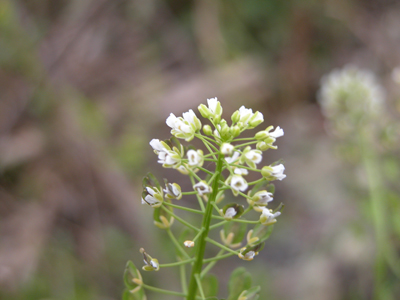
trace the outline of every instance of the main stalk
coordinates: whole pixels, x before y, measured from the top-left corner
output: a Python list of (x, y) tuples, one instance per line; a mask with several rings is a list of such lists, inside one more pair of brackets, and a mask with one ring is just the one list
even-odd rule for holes
[(205, 250), (206, 244), (206, 239), (208, 236), (213, 208), (213, 204), (216, 200), (216, 197), (218, 193), (219, 181), (221, 175), (223, 164), (224, 155), (219, 154), (215, 171), (215, 176), (214, 180), (212, 184), (212, 192), (208, 200), (202, 222), (202, 233), (199, 240), (196, 252), (196, 259), (192, 268), (188, 290), (187, 300), (195, 300), (196, 295), (198, 287), (196, 279), (196, 275), (201, 273), (202, 269)]

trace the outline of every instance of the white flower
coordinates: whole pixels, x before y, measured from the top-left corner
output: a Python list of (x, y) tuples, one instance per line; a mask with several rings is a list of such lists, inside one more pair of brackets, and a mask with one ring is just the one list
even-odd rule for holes
[(275, 139), (284, 135), (284, 131), (278, 126), (273, 132), (269, 132), (273, 129), (273, 126), (269, 126), (266, 130), (258, 132), (255, 136), (255, 138), (259, 141), (256, 146), (258, 150), (265, 151), (271, 148), (273, 149), (277, 149), (277, 147), (272, 144), (277, 140)]
[(283, 136), (284, 134), (283, 128), (282, 130), (278, 125), (275, 130), (273, 132), (269, 132), (269, 136), (274, 137), (272, 138), (277, 138)]
[(252, 109), (248, 109), (243, 106), (242, 105), (239, 109), (239, 113), (240, 119), (239, 117), (239, 122), (243, 123), (243, 125), (247, 125), (248, 121), (252, 116), (253, 114)]
[(260, 222), (264, 225), (268, 225), (272, 224), (276, 222), (276, 220), (275, 218), (281, 215), (281, 212), (278, 211), (274, 213), (273, 214), (272, 210), (265, 208), (263, 208), (262, 213), (260, 217)]
[(220, 103), (217, 99), (216, 96), (215, 98), (207, 99), (208, 106), (207, 108), (204, 104), (200, 104), (198, 108), (199, 111), (201, 115), (205, 118), (213, 118), (211, 119), (219, 118), (222, 114), (222, 107)]
[(176, 183), (166, 183), (166, 188), (162, 190), (165, 192), (167, 198), (171, 199), (175, 199), (180, 200), (182, 196), (181, 189), (181, 187)]
[(208, 107), (210, 111), (212, 114), (216, 114), (217, 106), (219, 102), (218, 103), (217, 97), (213, 97), (215, 98), (207, 99)]
[(167, 125), (172, 128), (171, 134), (179, 138), (189, 141), (193, 139), (195, 133), (201, 129), (201, 123), (193, 111), (194, 110), (190, 110), (183, 114), (183, 118), (181, 117), (177, 118), (172, 112), (166, 121)]
[(143, 192), (141, 204), (147, 204), (153, 207), (160, 207), (163, 201), (163, 193), (159, 191), (155, 188), (147, 187), (145, 187), (146, 192)]
[(223, 143), (220, 148), (221, 153), (224, 155), (231, 156), (233, 154), (234, 146), (228, 143)]
[(236, 151), (235, 151), (231, 157), (225, 157), (226, 162), (229, 164), (233, 163), (238, 160), (239, 156), (240, 156), (240, 152)]
[(247, 181), (241, 176), (239, 175), (233, 175), (231, 179), (230, 184), (233, 190), (236, 191), (245, 191), (248, 187)]
[(225, 219), (232, 219), (237, 213), (235, 209), (236, 208), (231, 207), (227, 209), (224, 216)]
[(166, 151), (166, 147), (161, 143), (159, 139), (152, 139), (149, 144), (151, 145), (151, 146), (157, 153), (160, 152)]
[(198, 122), (200, 122), (199, 120), (191, 108), (188, 112), (183, 113), (183, 116), (184, 120), (188, 122), (190, 126), (191, 126), (197, 131), (201, 129), (201, 123), (200, 123), (200, 127)]
[(263, 190), (256, 193), (255, 194), (252, 199), (255, 203), (255, 204), (260, 205), (266, 205), (270, 202), (273, 201), (273, 194), (265, 190)]
[(264, 121), (262, 113), (259, 112), (253, 113), (252, 109), (248, 109), (243, 106), (239, 108), (239, 117), (240, 115), (239, 121), (243, 127), (247, 126), (247, 125), (251, 127), (255, 127)]
[(187, 153), (188, 160), (188, 164), (191, 166), (196, 166), (201, 167), (203, 164), (203, 153), (201, 150), (197, 150), (197, 151), (190, 149)]
[(250, 161), (256, 164), (260, 163), (262, 159), (262, 152), (258, 150), (250, 150), (245, 154), (245, 158), (249, 161)]
[(184, 246), (188, 248), (194, 247), (195, 243), (193, 241), (187, 240), (184, 242)]
[(269, 180), (281, 180), (287, 177), (285, 176), (287, 175), (283, 174), (285, 168), (283, 164), (278, 164), (280, 165), (272, 166), (267, 166), (263, 167), (261, 172), (262, 176)]
[(193, 131), (190, 125), (181, 118), (177, 118), (172, 112), (169, 117), (166, 120), (166, 124), (174, 130), (175, 130), (184, 134), (189, 134)]
[(285, 178), (286, 176), (286, 175), (282, 173), (284, 172), (285, 168), (283, 164), (280, 164), (272, 167), (273, 170), (271, 174), (273, 176), (278, 180), (281, 180)]
[(154, 150), (154, 151), (158, 156), (158, 163), (163, 164), (164, 167), (173, 167), (177, 165), (181, 160), (180, 155), (177, 153), (173, 151), (163, 142), (161, 142), (157, 139), (151, 139), (150, 144)]
[(243, 168), (235, 168), (234, 173), (238, 175), (248, 175), (248, 170)]
[(201, 181), (199, 182), (193, 186), (194, 190), (196, 190), (198, 192), (199, 196), (203, 196), (203, 195), (211, 193), (212, 190), (210, 186), (204, 181)]

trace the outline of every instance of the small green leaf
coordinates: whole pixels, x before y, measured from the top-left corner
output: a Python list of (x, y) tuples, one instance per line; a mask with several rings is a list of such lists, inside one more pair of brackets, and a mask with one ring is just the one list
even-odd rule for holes
[[(211, 274), (207, 274), (202, 280), (202, 285), (204, 293), (204, 294), (209, 296), (212, 298), (206, 298), (209, 299), (213, 299), (212, 297), (217, 295), (218, 293), (218, 280), (216, 276)], [(218, 298), (213, 297), (216, 299)]]
[(237, 300), (239, 296), (244, 290), (248, 290), (251, 286), (251, 277), (250, 273), (246, 271), (244, 267), (239, 267), (233, 271), (230, 277), (229, 284), (228, 283), (229, 292), (229, 296), (226, 300)]
[(123, 279), (124, 279), (125, 286), (130, 290), (131, 290), (137, 287), (139, 285), (132, 280), (135, 278), (142, 279), (140, 273), (132, 261), (128, 261), (126, 265), (126, 266)]

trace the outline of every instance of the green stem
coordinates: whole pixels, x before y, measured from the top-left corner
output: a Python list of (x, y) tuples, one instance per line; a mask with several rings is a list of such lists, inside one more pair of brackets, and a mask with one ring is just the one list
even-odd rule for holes
[(250, 142), (237, 145), (235, 145), (235, 149), (236, 147), (239, 148), (250, 145), (260, 142), (258, 141), (254, 141)]
[(205, 299), (205, 297), (201, 282), (200, 275), (201, 274), (195, 274), (195, 277), (199, 291), (202, 298)]
[(209, 238), (206, 238), (206, 242), (207, 241), (222, 249), (235, 255), (236, 255), (239, 253), (235, 251), (215, 241)]
[(154, 287), (143, 283), (142, 285), (145, 289), (160, 293), (164, 294), (177, 296), (184, 297), (186, 296), (186, 294), (178, 292), (171, 291)]
[(385, 275), (387, 272), (386, 260), (389, 266), (395, 274), (399, 274), (399, 268), (392, 263), (397, 260), (391, 254), (391, 246), (389, 238), (387, 234), (387, 229), (385, 211), (385, 197), (382, 192), (382, 183), (381, 172), (376, 155), (371, 147), (366, 132), (361, 137), (362, 154), (363, 162), (367, 176), (370, 195), (370, 200), (372, 212), (373, 223), (375, 231), (375, 236), (377, 248), (375, 267), (375, 299), (381, 299), (386, 284)]
[(212, 203), (215, 202), (218, 193), (219, 179), (220, 178), (223, 164), (224, 156), (220, 154), (218, 157), (218, 160), (215, 172), (216, 176), (212, 185), (212, 193), (210, 196), (206, 206), (205, 215), (203, 216), (202, 227), (204, 230), (199, 240), (198, 244), (196, 248), (196, 260), (192, 268), (192, 272), (190, 277), (187, 300), (195, 300), (197, 290), (196, 273), (198, 277), (201, 272), (203, 264), (204, 257), (206, 245), (207, 244), (206, 239), (208, 236), (212, 213), (213, 207)]
[[(261, 222), (258, 220), (253, 220), (255, 221), (250, 220), (240, 219), (232, 219), (228, 221), (231, 222), (235, 222), (251, 224), (257, 224)], [(224, 217), (220, 217), (220, 216), (213, 215), (212, 218), (214, 219), (225, 220), (225, 218)]]
[(181, 266), (192, 262), (196, 259), (195, 258), (191, 258), (191, 259), (184, 260), (172, 263), (160, 264), (159, 266), (160, 268), (167, 267)]
[(182, 195), (193, 195), (197, 194), (197, 191), (193, 191), (189, 192), (182, 192)]
[(162, 207), (166, 212), (172, 216), (177, 220), (188, 227), (198, 232), (201, 230), (187, 222), (172, 212), (168, 209), (166, 207), (162, 206)]
[(232, 142), (248, 141), (250, 141), (254, 140), (254, 137), (250, 138), (241, 138), (232, 140)]
[(187, 288), (186, 273), (186, 269), (185, 265), (180, 265), (180, 277), (182, 289), (185, 295), (186, 293), (187, 295)]
[[(190, 212), (198, 214), (204, 214), (204, 212), (199, 210), (189, 208), (181, 206), (174, 204), (164, 201), (163, 204), (170, 206), (174, 208), (179, 209)], [(197, 192), (196, 193), (197, 195)]]

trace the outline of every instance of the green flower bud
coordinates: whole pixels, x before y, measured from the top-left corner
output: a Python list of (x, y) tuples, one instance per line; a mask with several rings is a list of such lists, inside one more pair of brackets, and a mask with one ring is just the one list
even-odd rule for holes
[(232, 122), (235, 123), (239, 122), (240, 118), (240, 114), (238, 110), (234, 112), (231, 117)]
[(203, 127), (203, 131), (205, 135), (211, 136), (212, 134), (212, 129), (210, 125), (204, 125)]
[(198, 109), (200, 113), (203, 117), (208, 119), (209, 118), (213, 115), (212, 114), (208, 108), (203, 104), (200, 104), (198, 108)]
[(225, 120), (224, 119), (221, 123), (221, 125), (220, 134), (223, 139), (227, 139), (230, 138), (231, 134), (230, 133), (230, 129), (228, 125), (227, 125)]
[(263, 116), (258, 110), (257, 112), (253, 114), (253, 115), (250, 119), (248, 123), (251, 127), (255, 127), (262, 123), (264, 121)]
[(235, 125), (236, 126), (232, 126), (230, 129), (231, 135), (234, 137), (236, 137), (240, 135), (240, 130), (239, 126)]

